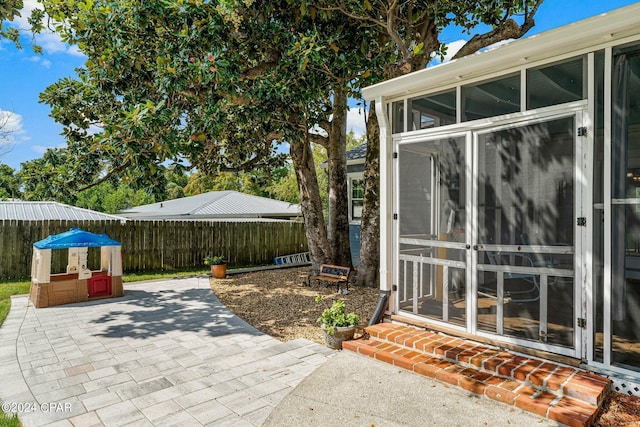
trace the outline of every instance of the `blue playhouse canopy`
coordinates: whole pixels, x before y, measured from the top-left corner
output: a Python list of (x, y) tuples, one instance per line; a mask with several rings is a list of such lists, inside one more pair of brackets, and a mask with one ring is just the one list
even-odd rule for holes
[(96, 234), (85, 231), (78, 228), (72, 228), (68, 231), (60, 234), (50, 236), (33, 244), (36, 249), (64, 249), (82, 247), (120, 246), (121, 246), (121, 243), (110, 238), (105, 234)]

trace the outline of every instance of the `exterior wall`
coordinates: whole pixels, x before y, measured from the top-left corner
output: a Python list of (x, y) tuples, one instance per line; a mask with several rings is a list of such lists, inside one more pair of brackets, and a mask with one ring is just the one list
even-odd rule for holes
[[(586, 225), (575, 228), (575, 266), (574, 287), (575, 315), (581, 327), (575, 327), (576, 340), (570, 357), (585, 360), (592, 367), (622, 371), (640, 379), (638, 366), (632, 371), (621, 365), (615, 366), (611, 355), (613, 326), (609, 324), (614, 315), (612, 305), (605, 303), (612, 300), (611, 269), (616, 260), (612, 258), (611, 227), (612, 205), (624, 203), (611, 197), (612, 137), (612, 116), (611, 89), (612, 51), (618, 47), (640, 43), (640, 3), (523, 40), (513, 42), (490, 51), (458, 60), (373, 86), (364, 90), (365, 99), (375, 100), (381, 127), (380, 152), (381, 200), (381, 291), (396, 291), (398, 276), (396, 261), (399, 243), (394, 240), (394, 211), (397, 200), (395, 193), (397, 176), (394, 167), (394, 154), (399, 144), (466, 134), (472, 138), (482, 131), (488, 132), (503, 126), (512, 126), (529, 121), (575, 115), (578, 137), (584, 128), (586, 137), (575, 141), (575, 173), (572, 178), (576, 184), (575, 215)], [(583, 98), (528, 109), (527, 86), (528, 71), (575, 58), (583, 58), (585, 66), (584, 91)], [(492, 81), (507, 75), (519, 75), (521, 79), (520, 105), (517, 111), (476, 119), (464, 119), (461, 97), (464, 87)], [(453, 123), (416, 130), (410, 129), (409, 110), (413, 98), (438, 94), (444, 91), (454, 91), (457, 98), (456, 117)], [(595, 248), (594, 238), (602, 221), (604, 247), (602, 272), (596, 272), (593, 255)], [(465, 327), (457, 326), (461, 332), (485, 336), (477, 328), (477, 313), (470, 309)], [(594, 155), (596, 142), (605, 147), (599, 165), (605, 171), (598, 176), (602, 182), (594, 182)], [(391, 123), (393, 112), (405, 111), (404, 128), (397, 128)], [(389, 307), (389, 314), (398, 314), (396, 293), (392, 292)], [(593, 185), (603, 186), (604, 200), (594, 200)], [(467, 270), (479, 264), (477, 253), (467, 256)], [(551, 351), (544, 341), (540, 340), (529, 347)], [(605, 57), (603, 67), (597, 72), (594, 57)], [(605, 283), (596, 291), (594, 281), (597, 274)], [(503, 340), (527, 347), (530, 343), (523, 340)], [(468, 202), (477, 216), (477, 201)], [(604, 76), (604, 90), (595, 83)], [(469, 222), (466, 228), (471, 231), (478, 224)], [(466, 144), (475, 144), (479, 139), (468, 139)], [(477, 236), (477, 230), (468, 232), (468, 236)], [(602, 313), (595, 313), (597, 303)], [(600, 355), (593, 349), (600, 345)], [(604, 136), (595, 136), (600, 129)], [(473, 291), (466, 294), (475, 299)]]

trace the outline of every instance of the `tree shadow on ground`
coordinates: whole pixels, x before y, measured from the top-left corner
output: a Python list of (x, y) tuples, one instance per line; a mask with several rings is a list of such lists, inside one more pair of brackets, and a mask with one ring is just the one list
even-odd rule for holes
[[(102, 300), (96, 304), (114, 304), (114, 308), (91, 322), (102, 325), (104, 331), (96, 336), (111, 337), (147, 338), (180, 332), (190, 332), (199, 333), (214, 337), (237, 334), (260, 335), (263, 334), (228, 310), (215, 296), (210, 289), (190, 289), (160, 289), (152, 291), (136, 289), (125, 290), (125, 296), (117, 300)], [(127, 308), (123, 309), (124, 304)]]

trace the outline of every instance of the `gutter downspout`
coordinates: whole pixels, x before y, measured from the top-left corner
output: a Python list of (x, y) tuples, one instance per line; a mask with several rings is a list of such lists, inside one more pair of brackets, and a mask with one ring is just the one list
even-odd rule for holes
[(390, 291), (386, 290), (380, 290), (378, 299), (376, 307), (372, 316), (367, 326), (372, 326), (378, 323), (381, 323), (383, 317), (387, 306), (388, 299), (390, 295)]

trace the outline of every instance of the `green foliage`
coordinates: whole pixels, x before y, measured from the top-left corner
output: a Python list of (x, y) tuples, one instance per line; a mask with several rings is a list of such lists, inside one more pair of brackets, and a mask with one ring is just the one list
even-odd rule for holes
[[(6, 21), (12, 22), (17, 17), (21, 17), (20, 11), (24, 8), (23, 0), (4, 0), (0, 2), (0, 40), (4, 38), (12, 42), (19, 50), (23, 47), (20, 42), (21, 30), (14, 26), (7, 26)], [(39, 33), (44, 29), (44, 21), (45, 17), (43, 9), (34, 8), (27, 19), (29, 24), (32, 35)], [(42, 47), (35, 44), (31, 46), (35, 54), (42, 54)]]
[[(102, 163), (97, 159), (89, 160), (85, 157), (79, 158), (68, 149), (48, 149), (43, 157), (22, 163), (21, 168), (17, 173), (17, 178), (24, 188), (20, 196), (23, 200), (40, 201), (51, 200), (108, 213), (115, 213), (123, 209), (144, 204), (152, 203), (156, 200), (146, 189), (136, 188), (136, 182), (126, 183), (115, 178), (103, 182), (96, 186), (90, 186), (98, 177), (101, 172)], [(158, 177), (155, 190), (165, 191), (162, 186), (166, 184), (166, 180)], [(0, 167), (0, 179), (4, 176)]]
[[(82, 142), (84, 152), (96, 152), (120, 173), (149, 184), (153, 184), (155, 171), (166, 161), (178, 163), (188, 161), (200, 171), (212, 174), (229, 170), (247, 170), (282, 162), (282, 156), (275, 152), (280, 136), (267, 137), (270, 133), (279, 129), (265, 121), (264, 113), (251, 104), (247, 88), (239, 89), (246, 76), (260, 61), (247, 57), (248, 49), (255, 50), (242, 35), (234, 30), (228, 17), (240, 3), (229, 2), (229, 7), (221, 12), (215, 4), (198, 2), (147, 2), (123, 1), (102, 6), (86, 7), (79, 3), (75, 6), (64, 1), (51, 0), (44, 3), (58, 30), (67, 41), (76, 42), (88, 58), (77, 79), (63, 79), (46, 90), (41, 99), (52, 106), (52, 116), (63, 125), (66, 138)], [(255, 85), (254, 94), (275, 100), (287, 90), (282, 86), (279, 93), (266, 91), (263, 82)], [(102, 132), (87, 132), (94, 126), (102, 126)], [(275, 36), (274, 29), (270, 29), (268, 36)], [(279, 32), (277, 37), (281, 38), (288, 33)], [(261, 50), (252, 56), (265, 55)]]
[(137, 206), (153, 203), (155, 202), (154, 197), (143, 190), (135, 190), (121, 182), (116, 189), (111, 182), (104, 182), (99, 185), (78, 193), (75, 206), (107, 213), (111, 214), (115, 214), (122, 210)]
[(10, 310), (11, 302), (11, 296), (14, 295), (28, 294), (30, 286), (30, 281), (12, 281), (8, 282), (0, 283), (0, 326), (4, 321)]
[(97, 163), (86, 162), (83, 169), (74, 169), (74, 160), (68, 149), (48, 149), (41, 158), (22, 163), (18, 176), (23, 185), (22, 199), (33, 201), (46, 201), (51, 200), (71, 204), (75, 203), (75, 193), (78, 187), (93, 180), (97, 172)]
[(273, 170), (271, 183), (266, 186), (265, 191), (270, 198), (296, 204), (300, 204), (300, 192), (298, 188), (297, 180), (294, 169), (290, 164)]
[[(305, 0), (304, 3), (310, 8), (318, 8), (318, 13), (323, 14), (328, 10), (339, 10), (352, 19), (370, 27), (370, 31), (378, 36), (372, 39), (388, 40), (389, 42), (363, 48), (362, 54), (385, 57), (384, 75), (386, 79), (424, 68), (435, 57), (443, 58), (446, 51), (446, 44), (440, 40), (440, 34), (445, 28), (454, 26), (469, 34), (477, 30), (490, 31), (502, 26), (510, 26), (512, 20), (519, 20), (525, 28), (533, 24), (532, 17), (543, 0), (501, 0), (480, 2), (455, 0), (446, 1), (413, 0), (401, 2), (394, 2), (351, 0), (342, 0), (338, 2), (334, 0)], [(522, 34), (507, 34), (506, 38), (518, 37)], [(375, 75), (379, 69), (372, 67), (374, 78), (381, 78)], [(487, 43), (492, 44), (499, 40), (494, 39)]]
[[(40, 100), (52, 106), (52, 117), (61, 124), (73, 159), (59, 175), (74, 184), (81, 181), (84, 165), (100, 161), (98, 170), (120, 176), (125, 183), (148, 189), (160, 200), (169, 196), (163, 170), (167, 164), (178, 164), (213, 177), (214, 188), (242, 187), (256, 193), (268, 185), (271, 171), (287, 165), (278, 145), (286, 142), (306, 154), (311, 141), (332, 151), (331, 158), (339, 158), (344, 150), (341, 120), (347, 110), (347, 97), (358, 98), (361, 87), (422, 67), (444, 48), (438, 37), (444, 27), (454, 24), (470, 30), (482, 24), (496, 26), (533, 5), (533, 0), (507, 0), (480, 2), (414, 0), (403, 2), (363, 1), (228, 0), (216, 2), (172, 0), (156, 1), (121, 0), (117, 2), (41, 0), (55, 29), (67, 43), (76, 43), (87, 59), (75, 78), (63, 79), (46, 89)], [(325, 183), (318, 183), (304, 156), (294, 156), (296, 171), (301, 178), (301, 198), (310, 227), (323, 228), (320, 202), (319, 188), (326, 189)], [(289, 198), (292, 182), (289, 178), (273, 191)], [(310, 242), (311, 247), (328, 253), (313, 255), (324, 258), (331, 252), (327, 242)], [(184, 194), (203, 192), (208, 186), (188, 184)], [(222, 175), (228, 172), (252, 173), (248, 181), (244, 175)], [(170, 188), (172, 197), (181, 194), (177, 185)], [(51, 177), (55, 190), (63, 190), (60, 183)], [(87, 174), (97, 178), (95, 169)], [(315, 132), (320, 127), (326, 134)]]
[(0, 427), (21, 427), (22, 425), (16, 413), (12, 414), (12, 416), (7, 416), (4, 412), (0, 411)]
[(20, 15), (20, 11), (23, 7), (23, 0), (4, 0), (0, 5), (0, 21), (4, 21), (6, 20), (13, 21), (14, 17), (18, 17), (22, 15)]
[(285, 166), (278, 167), (267, 173), (261, 171), (245, 172), (221, 172), (213, 176), (198, 172), (191, 175), (188, 182), (184, 187), (184, 195), (195, 195), (213, 191), (222, 191), (231, 190), (263, 197), (271, 198), (292, 203), (299, 203), (300, 198), (294, 171), (290, 165), (286, 164)]
[[(352, 92), (357, 89), (364, 62), (371, 63), (375, 60), (351, 48), (353, 39), (364, 37), (358, 25), (353, 25), (339, 12), (326, 17), (301, 15), (296, 1), (254, 1), (249, 8), (246, 1), (234, 0), (219, 4), (204, 2), (138, 2), (131, 0), (90, 7), (59, 0), (43, 0), (45, 7), (65, 41), (76, 42), (88, 59), (76, 79), (62, 79), (43, 93), (41, 100), (52, 106), (52, 116), (64, 126), (65, 136), (82, 147), (79, 153), (95, 153), (114, 169), (122, 167), (121, 172), (138, 180), (153, 181), (153, 171), (164, 161), (188, 162), (200, 172), (212, 175), (233, 171), (271, 170), (284, 165), (284, 157), (275, 150), (283, 140), (295, 144), (316, 123), (331, 120), (332, 85), (340, 84)], [(96, 125), (103, 128), (95, 133)]]
[(0, 200), (5, 200), (11, 198), (20, 198), (21, 193), (20, 188), (21, 184), (20, 180), (13, 169), (7, 165), (3, 164), (0, 164)]
[(6, 0), (0, 3), (0, 39), (5, 38), (13, 42), (17, 48), (21, 48), (19, 31), (14, 27), (7, 28), (3, 21), (13, 21), (15, 17), (21, 17), (20, 11), (23, 7), (23, 3), (22, 0)]
[[(340, 327), (357, 326), (359, 322), (359, 316), (355, 313), (346, 313), (346, 309), (344, 301), (339, 299), (334, 301), (331, 307), (325, 309), (317, 321), (319, 323), (323, 325), (328, 334), (332, 335), (336, 332), (336, 328)], [(316, 296), (316, 302), (320, 302), (324, 300), (324, 298), (320, 296)]]
[(178, 167), (169, 168), (165, 174), (167, 180), (166, 191), (166, 200), (170, 200), (185, 197), (184, 187), (189, 183), (189, 177), (182, 168)]
[(208, 175), (200, 172), (196, 172), (190, 176), (188, 182), (184, 188), (185, 195), (190, 196), (201, 194), (212, 191), (215, 186), (214, 177)]
[(222, 256), (206, 256), (204, 260), (204, 264), (207, 265), (221, 265), (226, 264), (226, 259)]

